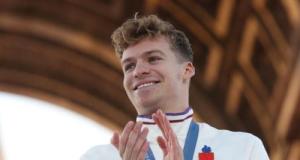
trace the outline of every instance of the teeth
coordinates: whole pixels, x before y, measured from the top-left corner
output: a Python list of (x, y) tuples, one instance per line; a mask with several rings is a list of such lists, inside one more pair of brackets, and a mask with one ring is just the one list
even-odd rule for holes
[(136, 88), (138, 89), (149, 86), (156, 84), (153, 82), (150, 83), (146, 83), (139, 86)]

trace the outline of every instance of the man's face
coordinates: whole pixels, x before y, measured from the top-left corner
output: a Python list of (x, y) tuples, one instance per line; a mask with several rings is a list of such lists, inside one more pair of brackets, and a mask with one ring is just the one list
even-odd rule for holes
[(124, 74), (123, 84), (127, 94), (139, 114), (149, 114), (162, 106), (156, 106), (164, 101), (176, 101), (177, 98), (183, 94), (182, 92), (184, 87), (188, 87), (185, 83), (184, 78), (186, 62), (180, 62), (176, 56), (180, 56), (169, 48), (170, 46), (168, 41), (164, 36), (160, 36), (151, 39), (149, 38), (144, 39), (136, 44), (129, 47), (124, 51), (122, 56), (121, 63)]

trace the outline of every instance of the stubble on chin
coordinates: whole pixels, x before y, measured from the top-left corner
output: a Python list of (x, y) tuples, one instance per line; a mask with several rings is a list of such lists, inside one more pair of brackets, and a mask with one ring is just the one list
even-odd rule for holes
[(134, 106), (137, 111), (139, 115), (151, 115), (151, 114), (156, 112), (160, 107), (157, 102), (147, 102), (143, 101), (145, 102), (140, 101), (139, 103), (134, 104)]
[(139, 115), (150, 115), (155, 112), (159, 109), (161, 109), (160, 103), (161, 101), (161, 95), (157, 94), (159, 93), (153, 93), (153, 92), (150, 94), (146, 94), (142, 96), (143, 95), (135, 95), (131, 94), (129, 98), (132, 103), (134, 106)]

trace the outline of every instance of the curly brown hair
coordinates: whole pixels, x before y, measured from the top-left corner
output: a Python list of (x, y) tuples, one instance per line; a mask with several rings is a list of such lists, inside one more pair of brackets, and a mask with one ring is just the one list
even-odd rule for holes
[(190, 42), (186, 36), (182, 31), (178, 30), (170, 23), (159, 18), (155, 15), (150, 15), (148, 16), (138, 17), (136, 13), (135, 17), (126, 21), (118, 28), (114, 31), (111, 37), (112, 39), (112, 43), (118, 56), (121, 58), (124, 51), (129, 46), (137, 43), (143, 39), (148, 38), (154, 38), (161, 35), (165, 36), (169, 39), (170, 43), (170, 48), (180, 55), (182, 60), (189, 61), (193, 62), (193, 53)]

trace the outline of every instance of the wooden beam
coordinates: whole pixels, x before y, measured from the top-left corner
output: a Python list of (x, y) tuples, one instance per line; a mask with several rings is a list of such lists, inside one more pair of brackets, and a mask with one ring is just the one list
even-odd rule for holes
[(52, 24), (51, 22), (36, 18), (32, 19), (25, 17), (8, 14), (4, 13), (0, 13), (0, 29), (12, 32), (25, 33), (34, 35), (38, 37), (43, 37), (46, 39), (52, 40), (64, 45), (77, 49), (82, 52), (90, 55), (97, 58), (104, 60), (112, 67), (120, 71), (121, 69), (118, 59), (117, 59), (111, 46), (104, 43), (97, 39), (97, 40), (93, 38), (89, 35), (85, 33), (78, 31), (67, 29), (56, 24)]
[(295, 112), (297, 108), (298, 96), (299, 98), (300, 90), (300, 56), (295, 56), (299, 59), (296, 62), (296, 64), (293, 72), (291, 76), (291, 78), (286, 95), (283, 103), (281, 109), (282, 107), (280, 114), (278, 118), (278, 122), (276, 128), (276, 134), (283, 139), (286, 138), (288, 131), (289, 133), (289, 128), (291, 124), (291, 121)]

